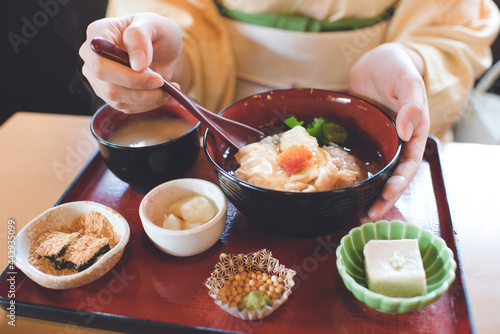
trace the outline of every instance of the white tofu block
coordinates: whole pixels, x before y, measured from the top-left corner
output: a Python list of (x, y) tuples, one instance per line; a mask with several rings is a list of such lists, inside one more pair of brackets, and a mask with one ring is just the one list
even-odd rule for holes
[(163, 228), (173, 230), (181, 230), (182, 228), (182, 222), (178, 217), (173, 214), (169, 214), (171, 215), (165, 215), (165, 218), (163, 222)]
[(187, 221), (185, 221), (184, 220), (182, 229), (185, 230), (195, 228), (203, 225), (203, 223), (191, 223)]
[(365, 246), (363, 251), (365, 259), (365, 274), (368, 287), (371, 291), (392, 297), (411, 297), (426, 294), (426, 278), (422, 260), (416, 239), (405, 239), (401, 240), (370, 240)]
[(178, 209), (180, 214), (179, 216), (188, 222), (193, 223), (200, 224), (205, 223), (210, 220), (215, 216), (215, 210), (211, 203), (210, 203), (208, 199), (202, 196), (191, 196), (193, 197), (188, 197), (180, 201), (178, 205)]

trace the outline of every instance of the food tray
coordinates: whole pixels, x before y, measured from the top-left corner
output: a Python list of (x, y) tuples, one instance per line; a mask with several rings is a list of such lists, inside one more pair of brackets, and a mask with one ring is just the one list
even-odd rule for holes
[[(96, 281), (83, 287), (67, 290), (52, 290), (39, 286), (18, 270), (15, 276), (16, 288), (16, 315), (33, 317), (67, 323), (127, 332), (143, 332), (172, 330), (189, 332), (205, 330), (219, 332), (288, 333), (372, 332), (395, 333), (470, 333), (473, 328), (469, 313), (466, 293), (439, 159), (438, 143), (434, 138), (429, 138), (421, 168), (407, 190), (395, 206), (383, 217), (388, 220), (397, 219), (414, 223), (442, 237), (453, 251), (458, 265), (456, 279), (450, 288), (439, 300), (420, 311), (402, 315), (380, 313), (358, 301), (345, 287), (337, 271), (335, 251), (342, 236), (348, 232), (351, 226), (322, 237), (307, 239), (293, 239), (273, 234), (246, 218), (229, 202), (226, 228), (218, 242), (210, 249), (202, 254), (186, 258), (178, 258), (163, 253), (152, 244), (143, 230), (138, 213), (139, 204), (143, 196), (115, 177), (106, 167), (100, 155), (96, 154), (58, 203), (85, 200), (95, 201), (111, 207), (123, 215), (129, 223), (132, 235), (122, 258), (110, 272)], [(297, 271), (294, 290), (288, 301), (267, 318), (249, 321), (238, 319), (226, 313), (213, 302), (204, 283), (218, 262), (220, 253), (247, 253), (268, 248), (282, 264)], [(201, 178), (217, 183), (214, 171), (201, 150), (197, 163), (186, 176)], [(0, 278), (0, 302), (5, 309), (9, 304), (7, 279), (13, 270), (7, 268)]]

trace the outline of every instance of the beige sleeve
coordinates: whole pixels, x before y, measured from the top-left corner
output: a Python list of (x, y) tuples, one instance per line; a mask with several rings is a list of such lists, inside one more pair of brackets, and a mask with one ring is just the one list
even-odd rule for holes
[(190, 62), (192, 70), (192, 85), (188, 93), (200, 103), (210, 110), (217, 112), (230, 103), (233, 99), (236, 76), (235, 63), (226, 29), (217, 9), (212, 0), (181, 1), (177, 0), (109, 0), (107, 12), (108, 17), (122, 16), (142, 12), (153, 12), (164, 16), (175, 21), (181, 26), (183, 33), (183, 48)]
[(441, 1), (429, 0), (414, 1), (410, 0), (403, 0), (399, 4), (389, 26), (386, 42), (398, 42), (416, 50), (423, 58), (425, 65), (425, 71), (424, 78), (428, 95), (431, 124), (430, 133), (438, 137), (443, 137), (458, 120), (461, 115), (465, 101), (476, 79), (487, 69), (491, 66), (492, 60), (490, 47), (497, 36), (499, 27), (499, 15), (497, 6), (490, 0), (445, 0)]

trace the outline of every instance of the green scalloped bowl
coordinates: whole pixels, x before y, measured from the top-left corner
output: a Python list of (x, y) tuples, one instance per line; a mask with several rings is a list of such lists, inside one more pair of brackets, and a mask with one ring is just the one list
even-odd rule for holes
[[(356, 299), (377, 310), (386, 313), (401, 314), (419, 310), (433, 302), (445, 293), (455, 278), (456, 264), (453, 253), (447, 246), (444, 240), (436, 236), (431, 232), (411, 223), (407, 223), (397, 220), (390, 221), (382, 220), (374, 223), (367, 223), (353, 229), (341, 239), (340, 244), (336, 250), (338, 271), (347, 289), (352, 292)], [(417, 239), (426, 274), (427, 288), (427, 294), (410, 298), (390, 297), (368, 290), (365, 277), (363, 247), (371, 239), (389, 240), (400, 239)]]

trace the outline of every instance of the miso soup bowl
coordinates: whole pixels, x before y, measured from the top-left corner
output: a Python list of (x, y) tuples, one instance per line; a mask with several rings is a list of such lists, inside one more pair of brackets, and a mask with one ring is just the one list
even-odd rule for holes
[(234, 172), (238, 166), (234, 158), (235, 150), (207, 130), (204, 136), (204, 149), (208, 159), (215, 169), (222, 190), (235, 207), (254, 222), (280, 235), (303, 238), (322, 236), (344, 227), (359, 223), (359, 219), (379, 196), (386, 181), (392, 174), (398, 160), (401, 149), (401, 142), (397, 134), (395, 124), (389, 116), (376, 106), (354, 96), (332, 91), (312, 89), (292, 89), (272, 91), (248, 97), (233, 104), (220, 112), (222, 116), (259, 128), (268, 134), (279, 133), (289, 129), (282, 121), (292, 116), (309, 123), (316, 117), (324, 117), (338, 123), (349, 130), (357, 130), (360, 135), (358, 143), (359, 147), (373, 147), (365, 155), (375, 157), (380, 156), (383, 162), (380, 170), (372, 176), (358, 183), (345, 187), (326, 191), (306, 193), (277, 191), (256, 186), (236, 178)]
[[(91, 122), (91, 131), (98, 143), (100, 152), (108, 168), (120, 179), (139, 192), (145, 193), (156, 186), (169, 180), (181, 177), (192, 168), (199, 154), (200, 143), (199, 122), (177, 102), (173, 100), (156, 109), (144, 113), (126, 114), (117, 110), (106, 104), (99, 109), (94, 115)], [(124, 126), (138, 121), (172, 116), (179, 117), (186, 120), (192, 127), (190, 131), (179, 137), (163, 143), (155, 145), (139, 147), (120, 146), (109, 141), (110, 136)]]

